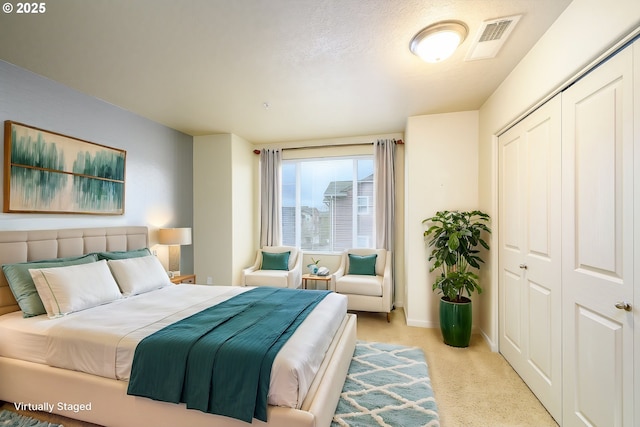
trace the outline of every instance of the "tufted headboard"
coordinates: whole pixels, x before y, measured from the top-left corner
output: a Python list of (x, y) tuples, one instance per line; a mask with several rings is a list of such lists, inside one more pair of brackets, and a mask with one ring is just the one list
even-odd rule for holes
[[(126, 226), (124, 227), (89, 228), (46, 230), (12, 231), (0, 231), (0, 265), (30, 261), (78, 256), (94, 252), (134, 250), (148, 247), (148, 230), (146, 226)], [(0, 315), (20, 310), (8, 285), (3, 272), (0, 268)]]

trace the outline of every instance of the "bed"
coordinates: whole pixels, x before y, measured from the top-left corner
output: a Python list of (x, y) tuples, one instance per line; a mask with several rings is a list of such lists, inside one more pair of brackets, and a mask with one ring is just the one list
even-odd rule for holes
[[(22, 345), (30, 357), (5, 351), (0, 359), (0, 399), (8, 402), (36, 404), (51, 404), (53, 412), (73, 418), (107, 426), (172, 425), (206, 426), (247, 426), (246, 422), (223, 416), (187, 409), (184, 404), (167, 403), (127, 394), (129, 365), (114, 366), (112, 374), (82, 372), (46, 365), (36, 350), (43, 347), (33, 342)], [(327, 340), (327, 350), (318, 362), (319, 366), (316, 373), (309, 380), (308, 390), (294, 407), (270, 401), (267, 411), (267, 423), (254, 419), (251, 425), (286, 426), (329, 426), (334, 413), (355, 346), (356, 334), (355, 316), (347, 314), (336, 323), (334, 335)], [(110, 251), (132, 251), (148, 247), (148, 232), (147, 227), (126, 227), (97, 228), (0, 232), (0, 265), (44, 259), (75, 257), (90, 253)], [(3, 274), (0, 274), (0, 319), (10, 319), (12, 333), (20, 333), (22, 315)], [(177, 288), (188, 286), (185, 291), (196, 292), (196, 288), (206, 288), (217, 293), (210, 298), (226, 299), (246, 289), (238, 287), (219, 287), (180, 285), (166, 288), (162, 292), (177, 292)], [(29, 322), (40, 325), (34, 328), (47, 329), (56, 319), (49, 323), (41, 315)], [(4, 340), (14, 340), (13, 336), (5, 330), (2, 335)], [(194, 294), (190, 297), (195, 301), (202, 300), (202, 296)], [(129, 353), (135, 349), (134, 345), (122, 350)], [(280, 353), (287, 353), (288, 341)], [(101, 363), (92, 363), (100, 369)]]

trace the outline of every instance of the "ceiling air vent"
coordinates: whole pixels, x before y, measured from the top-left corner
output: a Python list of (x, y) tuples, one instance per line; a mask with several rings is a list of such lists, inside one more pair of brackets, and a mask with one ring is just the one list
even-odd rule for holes
[(484, 21), (483, 22), (477, 32), (473, 42), (465, 58), (466, 61), (486, 59), (495, 57), (506, 40), (513, 30), (522, 15), (513, 16)]

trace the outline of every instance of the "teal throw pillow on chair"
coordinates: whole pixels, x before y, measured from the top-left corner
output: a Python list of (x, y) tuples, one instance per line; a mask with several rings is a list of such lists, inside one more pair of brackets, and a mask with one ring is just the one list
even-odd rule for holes
[(376, 275), (375, 268), (377, 258), (377, 254), (367, 255), (362, 255), (348, 254), (349, 258), (349, 270), (348, 274), (359, 275)]
[(278, 253), (264, 252), (263, 250), (262, 255), (262, 270), (288, 270), (288, 264), (290, 255), (290, 251)]

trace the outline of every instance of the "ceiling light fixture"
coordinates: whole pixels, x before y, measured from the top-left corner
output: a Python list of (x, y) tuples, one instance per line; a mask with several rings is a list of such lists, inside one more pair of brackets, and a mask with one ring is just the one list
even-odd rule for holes
[(410, 51), (427, 62), (434, 63), (440, 62), (451, 56), (459, 45), (464, 41), (468, 33), (468, 28), (463, 22), (457, 21), (442, 21), (424, 28), (413, 37), (410, 43)]

